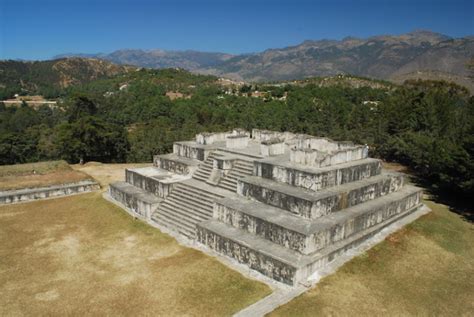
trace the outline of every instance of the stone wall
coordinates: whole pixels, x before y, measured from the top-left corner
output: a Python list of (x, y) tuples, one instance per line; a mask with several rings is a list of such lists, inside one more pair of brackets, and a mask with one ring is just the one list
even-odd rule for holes
[(240, 263), (243, 263), (247, 265), (252, 269), (257, 271), (277, 281), (292, 285), (294, 280), (297, 269), (289, 264), (279, 261), (272, 257), (264, 254), (232, 239), (225, 237), (205, 228), (205, 223), (201, 223), (197, 228), (197, 240), (201, 243), (221, 254), (233, 258)]
[(283, 132), (266, 130), (256, 129), (252, 129), (252, 139), (256, 140), (257, 141), (265, 141), (276, 138), (281, 139), (285, 141), (295, 138), (296, 134), (289, 132)]
[[(264, 238), (272, 242), (304, 254), (310, 254), (349, 237), (386, 221), (395, 216), (403, 213), (420, 204), (421, 200), (421, 191), (415, 191), (400, 196), (400, 200), (394, 201), (380, 202), (366, 206), (367, 210), (360, 210), (364, 208), (356, 208), (345, 213), (338, 214), (338, 217), (328, 221), (321, 221), (321, 223), (308, 223), (304, 225), (295, 217), (288, 217), (279, 221), (272, 219), (262, 210), (241, 208), (231, 204), (227, 205), (225, 201), (216, 203), (214, 209), (214, 218), (226, 224)], [(299, 228), (298, 231), (291, 228)], [(267, 209), (268, 213), (272, 212)]]
[(227, 136), (226, 141), (226, 147), (230, 149), (239, 149), (246, 148), (248, 145), (249, 141), (249, 137), (245, 135), (230, 135), (232, 136)]
[(295, 147), (290, 150), (290, 161), (293, 163), (305, 165), (315, 167), (323, 167), (335, 165), (344, 163), (352, 161), (364, 159), (368, 157), (368, 146), (355, 146), (342, 149), (334, 150), (328, 153), (319, 151), (315, 149), (299, 148)]
[(195, 143), (189, 142), (175, 142), (173, 145), (173, 153), (179, 156), (197, 160), (204, 161), (212, 150), (214, 149), (210, 148), (206, 148), (201, 145)]
[(336, 166), (332, 168), (327, 168), (318, 170), (300, 169), (296, 167), (291, 167), (284, 165), (276, 165), (270, 162), (262, 161), (254, 161), (254, 167), (255, 175), (280, 182), (286, 183), (290, 185), (304, 188), (316, 191), (326, 188), (364, 179), (380, 174), (382, 166), (380, 160), (371, 159), (360, 164), (341, 167)]
[(195, 166), (190, 166), (187, 164), (183, 162), (171, 157), (168, 155), (156, 155), (154, 158), (154, 166), (161, 168), (168, 171), (183, 175), (186, 175), (194, 171), (197, 167)]
[(88, 192), (100, 189), (98, 182), (88, 180), (75, 183), (66, 184), (44, 187), (21, 189), (17, 190), (3, 191), (0, 192), (0, 204), (5, 204), (21, 202), (64, 196)]
[(137, 191), (133, 191), (125, 190), (122, 188), (123, 183), (113, 183), (109, 185), (109, 196), (123, 205), (129, 209), (133, 214), (139, 218), (147, 220), (151, 218), (151, 216), (158, 206), (160, 200), (156, 197), (148, 197), (144, 196), (141, 192)]
[(350, 148), (355, 146), (352, 142), (344, 141), (334, 141), (328, 138), (309, 136), (311, 135), (298, 135), (296, 138), (296, 147), (299, 149), (315, 149), (324, 152), (330, 152)]
[(239, 211), (239, 210), (233, 208), (217, 202), (214, 206), (214, 213), (213, 218), (232, 226), (263, 237), (272, 242), (303, 253), (306, 249), (307, 241), (307, 236), (301, 233), (287, 229), (274, 223), (268, 222)]
[(222, 142), (226, 141), (226, 137), (233, 134), (231, 133), (233, 132), (212, 133), (203, 132), (196, 135), (196, 143), (199, 144), (205, 145), (209, 145), (213, 144), (217, 142)]
[(422, 191), (417, 191), (399, 200), (393, 201), (388, 201), (382, 206), (375, 205), (372, 209), (369, 205), (361, 206), (365, 208), (365, 210), (358, 210), (356, 218), (349, 217), (344, 221), (328, 227), (311, 235), (312, 241), (307, 245), (314, 250), (319, 250), (337, 242), (347, 239), (354, 234), (361, 232), (374, 226), (383, 223), (391, 218), (404, 213), (421, 204)]
[(260, 151), (261, 155), (265, 157), (279, 155), (284, 154), (285, 151), (287, 146), (282, 139), (276, 138), (272, 138), (274, 139), (270, 139), (263, 141), (261, 141), (260, 147)]
[(321, 195), (304, 194), (301, 190), (297, 193), (284, 188), (271, 188), (257, 181), (251, 181), (255, 178), (245, 178), (238, 181), (237, 191), (238, 194), (264, 203), (268, 205), (280, 208), (294, 214), (310, 219), (318, 218), (343, 209), (398, 191), (402, 187), (404, 183), (402, 174), (393, 174), (365, 184), (355, 187), (354, 186)]

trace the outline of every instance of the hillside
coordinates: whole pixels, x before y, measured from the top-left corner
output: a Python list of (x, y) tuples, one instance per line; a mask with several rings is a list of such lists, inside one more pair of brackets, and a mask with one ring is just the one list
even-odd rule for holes
[(230, 54), (210, 52), (202, 52), (190, 50), (182, 51), (169, 51), (158, 49), (148, 50), (132, 49), (116, 50), (109, 54), (64, 54), (55, 56), (54, 58), (75, 57), (94, 58), (98, 58), (110, 61), (114, 63), (121, 64), (135, 65), (143, 67), (156, 68), (183, 68), (191, 71), (209, 67), (215, 67), (234, 56)]
[(15, 61), (12, 60), (0, 61), (0, 95), (1, 99), (11, 97), (15, 94), (39, 94), (47, 96), (55, 97), (65, 88), (75, 85), (87, 83), (99, 79), (106, 78), (131, 71), (136, 69), (136, 67), (124, 66), (116, 65), (108, 61), (97, 59), (75, 58), (63, 58), (54, 60), (29, 62)]
[(445, 35), (428, 31), (416, 31), (399, 35), (385, 35), (370, 37), (365, 39), (350, 37), (339, 40), (309, 40), (295, 46), (266, 50), (259, 53), (235, 55), (219, 53), (209, 53), (192, 51), (134, 50), (119, 50), (109, 54), (99, 54), (75, 55), (100, 58), (122, 64), (131, 64), (139, 66), (156, 68), (171, 67), (178, 67), (201, 73), (227, 77), (237, 80), (254, 81), (271, 81), (300, 79), (316, 76), (333, 76), (342, 73), (393, 81), (398, 83), (408, 79), (450, 80), (465, 86), (474, 92), (474, 85), (467, 65), (474, 55), (474, 37), (468, 37), (455, 39)]

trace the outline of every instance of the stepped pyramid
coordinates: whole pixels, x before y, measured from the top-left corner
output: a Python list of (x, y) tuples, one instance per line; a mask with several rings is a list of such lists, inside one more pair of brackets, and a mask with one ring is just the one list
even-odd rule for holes
[(191, 240), (224, 256), (229, 257), (277, 281), (291, 285), (303, 282), (316, 271), (343, 253), (365, 241), (387, 226), (422, 208), (421, 189), (407, 184), (403, 174), (384, 171), (380, 160), (368, 157), (368, 147), (346, 142), (337, 142), (326, 138), (297, 134), (254, 129), (251, 134), (244, 130), (236, 129), (230, 132), (197, 134), (195, 141), (174, 142), (173, 153), (154, 156), (154, 167), (126, 169), (126, 182), (111, 183), (108, 193), (109, 197), (134, 215), (168, 231)]

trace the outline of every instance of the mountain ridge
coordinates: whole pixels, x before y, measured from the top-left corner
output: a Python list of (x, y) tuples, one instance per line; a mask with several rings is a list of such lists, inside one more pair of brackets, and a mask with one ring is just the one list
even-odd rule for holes
[(230, 54), (215, 52), (203, 52), (191, 50), (181, 51), (170, 51), (158, 49), (146, 50), (132, 49), (118, 50), (108, 54), (86, 55), (108, 60), (118, 64), (126, 64), (154, 68), (180, 67), (195, 72), (254, 82), (265, 81), (300, 79), (316, 76), (333, 76), (342, 73), (400, 82), (406, 79), (414, 79), (419, 71), (424, 79), (441, 79), (452, 78), (458, 83), (469, 86), (470, 91), (474, 91), (474, 85), (471, 80), (472, 70), (467, 66), (474, 57), (474, 35), (456, 38), (427, 30), (413, 30), (415, 31), (397, 35), (378, 35), (362, 38), (349, 36), (339, 40), (330, 39), (306, 40), (299, 44), (280, 48), (270, 48), (260, 52), (241, 54)]

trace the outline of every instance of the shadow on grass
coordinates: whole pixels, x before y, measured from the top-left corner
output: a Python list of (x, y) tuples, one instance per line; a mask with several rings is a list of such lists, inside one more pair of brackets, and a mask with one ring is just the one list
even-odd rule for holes
[(430, 199), (437, 203), (446, 205), (450, 211), (459, 215), (465, 220), (471, 223), (474, 223), (474, 209), (472, 201), (472, 198), (466, 197), (466, 196), (448, 189), (441, 189), (433, 187), (432, 184), (427, 181), (412, 174), (409, 174), (410, 180), (413, 183), (417, 186), (424, 188), (426, 194), (430, 195)]

